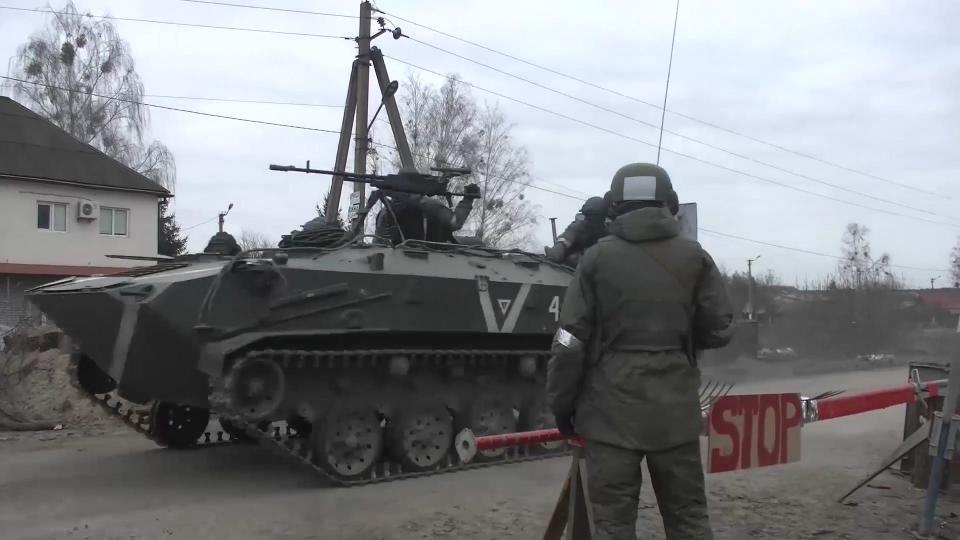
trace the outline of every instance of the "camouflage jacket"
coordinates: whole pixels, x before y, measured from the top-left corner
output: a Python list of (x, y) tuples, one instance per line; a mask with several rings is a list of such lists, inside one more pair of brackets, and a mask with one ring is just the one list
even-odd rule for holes
[(700, 371), (687, 355), (694, 350), (722, 347), (731, 339), (733, 314), (716, 264), (697, 242), (679, 237), (679, 225), (666, 209), (648, 208), (630, 212), (617, 218), (610, 226), (610, 234), (585, 253), (566, 292), (560, 315), (560, 326), (585, 344), (581, 352), (556, 344), (548, 368), (547, 390), (550, 407), (558, 414), (574, 413), (576, 431), (585, 437), (627, 448), (655, 451), (696, 440), (701, 430), (699, 399)]

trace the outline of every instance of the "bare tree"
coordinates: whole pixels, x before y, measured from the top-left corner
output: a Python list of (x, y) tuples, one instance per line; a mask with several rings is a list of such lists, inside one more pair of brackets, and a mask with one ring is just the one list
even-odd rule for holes
[[(528, 173), (529, 161), (526, 149), (513, 140), (511, 133), (513, 127), (495, 104), (478, 104), (467, 88), (454, 75), (438, 88), (431, 87), (414, 76), (410, 76), (404, 88), (401, 106), (404, 123), (415, 164), (419, 170), (426, 171), (433, 167), (468, 167), (474, 172), (451, 183), (451, 189), (459, 189), (472, 182), (481, 187), (481, 196), (464, 228), (465, 233), (477, 235), (484, 244), (499, 247), (527, 247), (532, 241), (537, 218), (537, 208), (525, 198), (524, 192), (531, 180)], [(396, 169), (400, 166), (398, 155), (394, 153), (389, 156), (389, 163)]]
[(870, 243), (868, 238), (870, 230), (865, 226), (857, 223), (849, 223), (842, 239), (842, 259), (838, 266), (837, 285), (842, 288), (894, 288), (898, 285), (895, 277), (890, 271), (890, 256), (884, 252), (878, 259), (872, 256)]
[(277, 247), (277, 242), (273, 242), (264, 234), (256, 231), (252, 231), (244, 229), (241, 232), (238, 239), (238, 243), (243, 251), (271, 248)]
[(30, 36), (27, 42), (19, 47), (9, 66), (10, 76), (25, 82), (12, 82), (14, 97), (79, 140), (93, 146), (172, 191), (175, 185), (176, 173), (174, 158), (166, 146), (156, 140), (146, 144), (143, 136), (149, 122), (148, 108), (141, 104), (145, 88), (135, 70), (128, 44), (120, 38), (111, 21), (79, 13), (71, 0), (63, 8), (54, 12), (46, 27)]
[(952, 249), (950, 257), (950, 263), (951, 277), (954, 287), (960, 288), (960, 237), (958, 237), (956, 245)]
[[(322, 206), (318, 203), (315, 208), (317, 213), (318, 217), (325, 218), (325, 210), (328, 204), (330, 193), (329, 188), (327, 192), (324, 196)], [(342, 208), (338, 208), (337, 215), (335, 223), (342, 228), (346, 228), (345, 220), (343, 215)]]
[(531, 181), (528, 172), (528, 155), (526, 149), (513, 144), (510, 133), (512, 127), (496, 105), (484, 104), (477, 117), (476, 123), (479, 128), (479, 139), (473, 155), (469, 157), (469, 165), (474, 172), (473, 179), (480, 185), (482, 196), (481, 207), (473, 212), (469, 222), (479, 238), (486, 243), (497, 246), (512, 246), (527, 247), (537, 221), (537, 209), (525, 200), (524, 191)]

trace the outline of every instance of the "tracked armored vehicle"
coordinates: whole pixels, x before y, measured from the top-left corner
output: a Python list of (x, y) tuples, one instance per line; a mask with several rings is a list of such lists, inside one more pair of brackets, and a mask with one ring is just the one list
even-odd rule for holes
[[(455, 431), (467, 427), (480, 434), (543, 428), (552, 424), (542, 401), (547, 354), (571, 270), (528, 253), (408, 240), (397, 245), (377, 245), (349, 232), (344, 239), (326, 247), (294, 247), (245, 252), (235, 256), (201, 253), (108, 276), (61, 280), (31, 291), (30, 298), (76, 343), (76, 378), (78, 385), (161, 445), (180, 448), (211, 441), (210, 417), (215, 414), (229, 436), (221, 440), (259, 439), (283, 450), (339, 483), (349, 484), (457, 469), (460, 465), (451, 447)], [(442, 190), (428, 174), (381, 179), (375, 187)], [(497, 452), (484, 456), (487, 464), (543, 456), (558, 448), (536, 448), (530, 456)]]

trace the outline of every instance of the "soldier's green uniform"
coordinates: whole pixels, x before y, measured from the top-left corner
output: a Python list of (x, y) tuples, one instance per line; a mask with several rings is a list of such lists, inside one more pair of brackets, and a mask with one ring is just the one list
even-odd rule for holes
[(692, 352), (726, 345), (732, 334), (732, 312), (716, 264), (697, 242), (678, 237), (679, 225), (670, 209), (673, 189), (666, 171), (652, 164), (631, 164), (618, 170), (610, 187), (615, 218), (608, 228), (610, 233), (584, 254), (565, 296), (548, 371), (547, 395), (561, 431), (580, 433), (586, 440), (585, 455), (597, 540), (635, 539), (642, 459), (646, 458), (668, 540), (712, 538), (707, 509), (699, 442), (702, 425), (698, 396), (701, 376)]

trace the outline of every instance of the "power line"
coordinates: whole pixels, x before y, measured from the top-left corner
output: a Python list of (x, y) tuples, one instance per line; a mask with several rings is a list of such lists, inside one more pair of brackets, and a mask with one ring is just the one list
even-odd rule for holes
[[(778, 244), (713, 230), (699, 226), (697, 231), (702, 231), (707, 233), (757, 244), (807, 254), (819, 256), (839, 260), (845, 260), (844, 257), (817, 251)], [(937, 272), (946, 272), (949, 270), (916, 267), (901, 265), (889, 264), (890, 268), (897, 268), (909, 270)], [(579, 198), (573, 195), (543, 188), (532, 184), (526, 184), (527, 187), (551, 193), (568, 198), (580, 200)], [(375, 142), (370, 142), (374, 145), (398, 151), (396, 147), (387, 144)], [(495, 176), (491, 177), (511, 182), (516, 182), (516, 181), (501, 177)], [(423, 154), (413, 153), (413, 155), (427, 159), (431, 158)]]
[[(857, 195), (930, 215), (952, 219), (954, 218), (924, 209), (915, 207), (848, 188), (771, 164), (671, 130), (665, 130), (660, 126), (661, 131), (749, 161), (789, 174)], [(750, 138), (745, 135), (667, 109), (620, 93), (566, 74), (538, 65), (490, 48), (383, 11), (376, 10), (384, 14), (415, 25), (522, 62), (557, 74), (585, 84), (599, 88), (653, 107), (664, 112), (669, 112), (743, 137)], [(612, 109), (607, 108), (488, 65), (421, 40), (405, 36), (414, 41), (424, 45), (515, 78), (536, 86), (656, 129), (654, 124), (626, 115)], [(246, 4), (240, 4), (207, 0), (180, 0), (186, 2), (244, 8), (337, 17), (357, 18), (356, 16), (304, 10), (298, 10)], [(910, 186), (841, 166), (758, 139), (753, 140), (812, 159), (898, 185), (905, 188), (930, 194), (936, 194), (914, 186)], [(284, 32), (255, 29), (227, 27), (210, 27), (232, 30), (239, 30), (321, 37), (339, 37), (343, 39), (354, 39), (348, 37)], [(119, 20), (137, 20), (143, 22), (154, 22), (192, 26), (209, 27), (205, 25), (197, 25), (140, 19), (115, 18)], [(49, 10), (34, 10), (22, 8), (8, 8), (32, 11), (57, 13)]]
[(154, 104), (128, 99), (110, 96), (52, 85), (5, 76), (0, 76), (3, 79), (26, 84), (30, 84), (63, 91), (75, 93), (79, 93), (105, 99), (149, 107), (186, 113), (209, 117), (273, 126), (336, 134), (339, 134), (339, 130), (330, 130), (299, 125), (282, 123), (225, 115)]
[[(342, 108), (344, 105), (331, 105), (311, 103), (278, 101), (223, 98), (170, 95), (152, 94), (144, 94), (144, 97), (173, 99), (196, 100), (218, 102), (260, 104), (294, 106), (316, 107), (325, 108)], [(554, 186), (561, 189), (566, 189), (585, 198), (592, 196), (586, 193), (555, 182), (549, 181), (540, 177), (528, 174), (534, 181)], [(387, 119), (378, 118), (378, 120), (388, 125), (389, 123)], [(198, 0), (180, 0), (183, 1), (200, 1)], [(559, 195), (568, 196), (567, 194), (559, 193)], [(534, 189), (538, 189), (535, 185)]]
[[(184, 109), (154, 105), (140, 102), (96, 94), (89, 94), (98, 97), (163, 109), (233, 120), (282, 127), (339, 134), (339, 131), (265, 121), (249, 119), (224, 115), (219, 115)], [(762, 241), (700, 227), (698, 229), (711, 234), (798, 252), (838, 259), (843, 258), (834, 255)], [(578, 196), (546, 188), (529, 183), (524, 185), (533, 189), (580, 201)], [(80, 92), (51, 85), (41, 84), (5, 76), (0, 76), (3, 79), (43, 86), (66, 91)], [(948, 270), (938, 269), (921, 268), (899, 265), (889, 265), (892, 267), (924, 271), (946, 272)], [(217, 218), (213, 218), (181, 229), (183, 231), (187, 231), (211, 222)], [(397, 147), (377, 142), (372, 142), (373, 145), (391, 149), (397, 151)], [(514, 183), (522, 183), (505, 177), (493, 176), (495, 178)], [(422, 154), (413, 154), (428, 159), (430, 157)]]
[(775, 143), (771, 142), (683, 113), (662, 107), (656, 104), (545, 66), (444, 31), (379, 9), (375, 11), (413, 25), (501, 56), (590, 87), (660, 110), (664, 110), (672, 114), (733, 135), (817, 162), (887, 183), (941, 198), (953, 199), (947, 195), (902, 183), (871, 173), (831, 161)]
[[(77, 13), (78, 16), (97, 19), (147, 23), (165, 25), (198, 28), (271, 34), (306, 37), (338, 39), (353, 41), (354, 37), (323, 34), (296, 32), (266, 29), (261, 29), (245, 27), (236, 27), (179, 22), (151, 19), (105, 16)], [(46, 9), (25, 8), (6, 6), (0, 6), (0, 9), (28, 12), (45, 13), (60, 15), (74, 15), (70, 13)]]
[(220, 6), (243, 8), (272, 11), (281, 12), (333, 17), (359, 19), (359, 16), (355, 15), (342, 14), (283, 8), (272, 7), (268, 6), (244, 4), (206, 0), (181, 0), (179, 1), (200, 4), (204, 4)]
[[(713, 230), (699, 226), (697, 231), (702, 231), (707, 233), (757, 244), (807, 254), (839, 260), (845, 260), (844, 257), (817, 251), (778, 244)], [(901, 265), (889, 264), (890, 268), (897, 268), (910, 270), (936, 272), (946, 272), (949, 270), (916, 267)], [(530, 184), (526, 184), (527, 187), (551, 193), (568, 198), (579, 200), (579, 198), (573, 195), (544, 188)], [(396, 147), (387, 144), (375, 142), (370, 142), (374, 145), (398, 151)], [(431, 157), (423, 154), (413, 153), (413, 155), (427, 159)], [(510, 182), (516, 182), (516, 181), (501, 177), (494, 176), (492, 177)]]
[[(736, 152), (724, 147), (659, 126), (655, 124), (565, 92), (476, 60), (471, 58), (404, 34), (403, 37), (422, 45), (507, 76), (544, 90), (659, 131), (662, 139), (662, 133), (668, 133), (677, 137), (724, 153), (738, 158), (835, 189), (918, 212), (949, 219), (955, 219), (951, 216), (944, 215), (922, 208), (916, 207), (829, 182), (825, 180), (794, 171)], [(662, 144), (652, 145), (657, 149), (658, 162)]]
[[(845, 204), (881, 213), (934, 224), (960, 228), (959, 224), (937, 221), (874, 207), (807, 190), (799, 187), (722, 165), (718, 163), (664, 147), (663, 151), (733, 173), (810, 195)], [(656, 144), (618, 132), (614, 130), (544, 107), (498, 92), (484, 88), (462, 79), (456, 79), (438, 72), (395, 57), (396, 56), (384, 56), (416, 69), (463, 84), (470, 87), (558, 117), (605, 132), (621, 138), (656, 148)]]
[[(150, 94), (144, 94), (145, 97), (171, 99), (192, 100), (234, 103), (259, 104), (275, 105), (296, 106), (324, 108), (343, 108), (343, 105), (334, 105), (300, 102), (275, 101), (227, 98), (189, 96)], [(181, 0), (185, 2), (190, 0)]]
[[(802, 248), (798, 248), (754, 239), (732, 234), (713, 230), (698, 226), (698, 230), (711, 234), (766, 246), (807, 254), (819, 256), (839, 260), (847, 260), (844, 257), (827, 253)], [(943, 269), (925, 268), (902, 265), (890, 264), (890, 268), (897, 268), (910, 270), (934, 272), (948, 272), (949, 270)]]
[(200, 223), (183, 228), (180, 228), (181, 232), (185, 232), (192, 229), (209, 223), (217, 219), (218, 216), (216, 216), (212, 218)]

